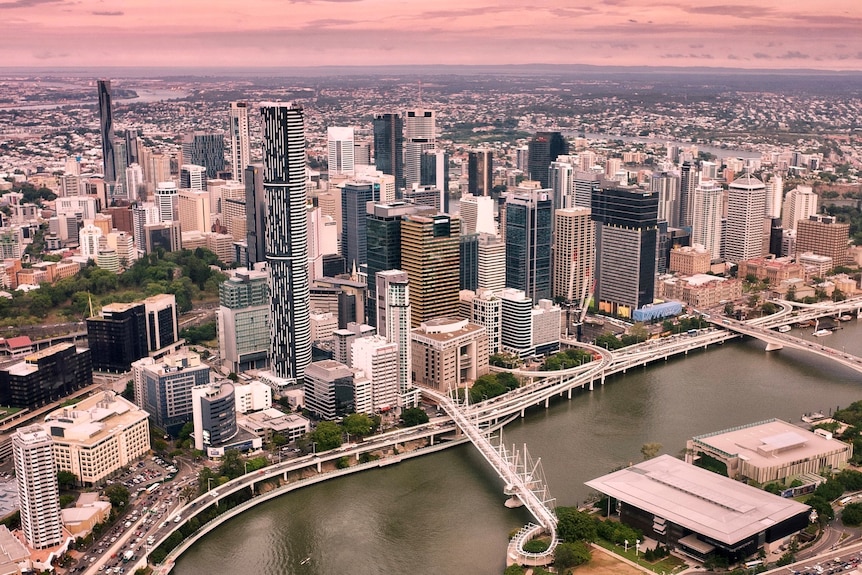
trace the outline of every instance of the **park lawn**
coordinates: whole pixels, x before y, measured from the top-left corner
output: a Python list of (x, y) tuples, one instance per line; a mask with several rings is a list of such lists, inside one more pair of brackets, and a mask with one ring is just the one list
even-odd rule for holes
[(643, 573), (636, 568), (621, 561), (612, 555), (599, 550), (593, 549), (591, 558), (589, 563), (575, 568), (572, 570), (573, 575), (640, 575)]
[[(648, 562), (643, 557), (643, 552), (637, 558), (634, 546), (630, 545), (627, 552), (621, 547), (605, 540), (599, 539), (596, 544), (616, 555), (622, 556), (631, 561), (637, 563), (643, 567), (657, 573), (672, 573), (677, 569), (686, 565), (683, 561), (672, 555), (655, 562)], [(600, 551), (594, 550), (593, 557), (601, 553)]]

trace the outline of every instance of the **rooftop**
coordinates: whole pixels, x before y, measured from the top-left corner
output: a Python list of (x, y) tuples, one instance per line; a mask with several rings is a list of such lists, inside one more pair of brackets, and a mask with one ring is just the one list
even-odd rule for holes
[(602, 493), (710, 538), (731, 545), (808, 510), (807, 506), (792, 500), (783, 498), (683, 462), (669, 455), (663, 455), (587, 482), (587, 486)]
[(112, 391), (105, 391), (93, 395), (72, 406), (57, 409), (46, 416), (44, 427), (50, 431), (54, 441), (83, 443), (88, 444), (96, 443), (116, 432), (132, 426), (147, 418), (147, 413)]
[(846, 444), (835, 439), (829, 439), (780, 420), (774, 419), (750, 425), (695, 437), (694, 441), (721, 451), (731, 456), (735, 456), (745, 460), (750, 465), (756, 467), (774, 467), (788, 464), (794, 461), (812, 459), (824, 454), (848, 448)]

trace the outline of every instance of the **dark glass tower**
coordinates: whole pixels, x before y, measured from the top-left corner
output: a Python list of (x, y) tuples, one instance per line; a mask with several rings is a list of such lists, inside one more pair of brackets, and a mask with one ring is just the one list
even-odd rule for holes
[(183, 163), (205, 166), (207, 178), (217, 178), (219, 173), (225, 169), (225, 157), (224, 134), (196, 132), (194, 134), (184, 135), (182, 145)]
[(399, 190), (404, 188), (403, 153), (404, 142), (403, 127), (403, 118), (397, 113), (375, 114), (373, 121), (373, 128), (375, 163), (376, 169), (395, 177), (396, 188)]
[(342, 221), (341, 240), (342, 253), (345, 257), (348, 270), (366, 263), (367, 257), (367, 237), (366, 232), (367, 202), (374, 200), (373, 183), (347, 182), (341, 190), (341, 216)]
[(694, 192), (698, 182), (698, 175), (695, 165), (688, 161), (682, 163), (680, 178), (679, 215), (679, 227), (691, 227), (693, 218), (693, 202)]
[(537, 132), (528, 144), (528, 171), (530, 180), (540, 181), (542, 188), (549, 188), (549, 175), (548, 171), (551, 162), (556, 161), (557, 157), (568, 153), (568, 143), (559, 132)]
[(104, 178), (106, 182), (113, 183), (117, 181), (117, 174), (115, 165), (114, 142), (114, 135), (112, 113), (112, 106), (111, 87), (110, 80), (98, 80), (98, 87), (99, 106), (100, 124), (100, 132), (102, 144), (102, 152), (104, 171)]
[(267, 225), (266, 208), (266, 201), (263, 182), (263, 167), (260, 163), (245, 167), (243, 180), (245, 187), (245, 196), (247, 235), (248, 267), (252, 268), (253, 264), (266, 261), (265, 230)]
[(658, 193), (638, 189), (610, 188), (594, 193), (592, 203), (592, 219), (598, 223), (596, 231), (596, 273), (595, 298), (600, 312), (629, 317), (634, 310), (653, 302), (655, 286), (658, 231)]
[(460, 260), (459, 289), (475, 291), (478, 289), (478, 274), (479, 264), (478, 259), (479, 233), (460, 235)]
[(308, 254), (306, 163), (304, 116), (302, 107), (288, 103), (263, 103), (261, 107), (263, 134), (263, 178), (267, 209), (265, 239), (267, 268), (271, 293), (271, 335), (270, 366), (277, 377), (288, 379), (302, 379), (311, 359), (310, 295), (307, 260)]
[(551, 299), (551, 262), (553, 205), (550, 190), (529, 190), (508, 195), (505, 206), (506, 240), (506, 286), (523, 291), (536, 302), (540, 299)]
[(479, 149), (468, 152), (468, 191), (471, 195), (480, 196), (487, 196), (491, 194), (491, 190), (493, 186), (493, 155), (491, 149)]
[(86, 319), (88, 341), (92, 356), (93, 369), (100, 371), (124, 372), (130, 369), (131, 363), (147, 356), (148, 346), (145, 305), (141, 303), (126, 304), (122, 303), (105, 306), (101, 315)]

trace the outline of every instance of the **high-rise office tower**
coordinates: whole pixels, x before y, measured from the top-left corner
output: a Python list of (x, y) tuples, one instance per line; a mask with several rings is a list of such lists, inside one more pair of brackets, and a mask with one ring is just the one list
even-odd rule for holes
[(477, 233), (496, 234), (496, 225), (494, 221), (494, 204), (493, 199), (489, 196), (479, 196), (467, 195), (461, 197), (460, 204), (460, 210), (462, 225), (462, 234), (468, 234)]
[(408, 215), (402, 219), (401, 239), (402, 251), (401, 255), (402, 267), (410, 279), (410, 285), (412, 312), (412, 326), (416, 327), (422, 322), (432, 318), (445, 316), (456, 317), (458, 313), (459, 269), (459, 247), (460, 221), (457, 217), (444, 214), (439, 214), (434, 216)]
[(588, 294), (592, 283), (595, 252), (595, 225), (591, 218), (591, 211), (587, 208), (576, 207), (555, 210), (554, 262), (553, 271), (553, 286), (552, 293), (555, 298), (562, 298), (569, 303), (580, 303)]
[(541, 182), (541, 188), (549, 188), (549, 179), (548, 169), (552, 161), (556, 161), (559, 155), (568, 154), (568, 143), (559, 132), (537, 132), (528, 144), (529, 153), (528, 164), (528, 174), (530, 179)]
[(597, 223), (596, 232), (595, 300), (601, 312), (631, 317), (632, 311), (654, 301), (656, 267), (658, 194), (633, 188), (606, 188), (593, 196), (592, 218)]
[(810, 186), (797, 186), (787, 193), (784, 198), (784, 204), (781, 217), (784, 230), (796, 230), (799, 221), (808, 219), (811, 216), (817, 214), (817, 206), (819, 197), (815, 194)]
[(189, 164), (184, 164), (180, 166), (180, 187), (184, 189), (203, 190), (207, 190), (207, 168), (201, 165)]
[(125, 134), (125, 141), (126, 163), (127, 166), (137, 163), (140, 163), (140, 144), (138, 138), (137, 129), (126, 129)]
[(248, 258), (248, 267), (252, 268), (255, 263), (266, 261), (265, 231), (267, 224), (267, 206), (263, 182), (263, 167), (260, 163), (245, 167), (244, 172), (246, 223)]
[(397, 189), (401, 189), (405, 187), (403, 167), (403, 149), (404, 145), (403, 120), (400, 114), (396, 113), (375, 114), (373, 119), (374, 151), (375, 167), (384, 173), (395, 176)]
[(479, 234), (478, 253), (478, 268), (477, 285), (479, 289), (499, 290), (505, 288), (506, 272), (506, 254), (505, 243), (498, 235), (484, 234)]
[(112, 115), (112, 104), (111, 85), (110, 80), (98, 80), (98, 90), (100, 125), (100, 131), (105, 182), (112, 183), (116, 182), (117, 176), (115, 165), (113, 120)]
[(158, 209), (158, 221), (163, 222), (174, 221), (178, 219), (177, 204), (178, 206), (178, 190), (176, 186), (173, 182), (159, 182), (156, 187), (155, 196), (155, 202)]
[(449, 188), (449, 158), (448, 153), (443, 149), (434, 148), (423, 151), (420, 162), (420, 186), (432, 186), (444, 192), (448, 192)]
[(766, 218), (780, 218), (782, 213), (784, 194), (784, 184), (783, 179), (780, 175), (774, 174), (766, 184), (767, 199), (766, 204)]
[(471, 195), (478, 196), (489, 196), (493, 187), (493, 150), (486, 148), (471, 150), (468, 154), (468, 191)]
[(355, 172), (354, 139), (354, 129), (352, 126), (346, 127), (340, 127), (332, 126), (327, 128), (327, 139), (328, 169), (330, 176), (335, 175), (345, 175), (352, 176)]
[(99, 315), (86, 319), (88, 341), (91, 351), (93, 368), (100, 371), (113, 371), (119, 373), (129, 370), (131, 363), (148, 355), (145, 305), (139, 301), (134, 303), (115, 303), (104, 306)]
[(822, 256), (831, 257), (833, 267), (846, 265), (848, 257), (849, 223), (838, 222), (834, 216), (819, 215), (815, 214), (797, 222), (797, 234), (795, 250), (797, 257), (801, 254), (809, 252)]
[(405, 135), (405, 160), (404, 167), (405, 187), (410, 188), (414, 183), (421, 184), (421, 164), (423, 152), (434, 149), (436, 142), (436, 113), (431, 110), (408, 110), (405, 115), (404, 123)]
[(691, 240), (693, 244), (703, 245), (709, 252), (713, 260), (719, 259), (721, 255), (722, 237), (722, 214), (723, 188), (715, 182), (703, 180), (695, 189), (692, 204), (693, 208), (692, 215)]
[(667, 172), (658, 172), (653, 174), (650, 180), (650, 190), (658, 194), (658, 220), (667, 222), (668, 227), (675, 228), (681, 227), (679, 219), (680, 213), (679, 205), (680, 203), (680, 178), (674, 174)]
[(230, 147), (230, 166), (233, 179), (240, 182), (244, 181), (245, 169), (251, 164), (250, 147), (250, 134), (248, 116), (248, 102), (236, 101), (230, 103), (229, 129)]
[(241, 373), (249, 369), (264, 369), (267, 365), (270, 343), (270, 293), (265, 272), (250, 269), (245, 271), (237, 271), (226, 281), (219, 285), (218, 333), (221, 359), (230, 370), (236, 373)]
[(747, 173), (729, 185), (727, 216), (727, 233), (725, 237), (725, 257), (729, 262), (734, 263), (762, 256), (764, 252), (764, 228), (766, 199), (765, 186), (760, 180)]
[(553, 210), (564, 208), (573, 207), (575, 203), (573, 181), (574, 174), (576, 167), (573, 162), (576, 158), (572, 156), (565, 155), (559, 156), (556, 161), (551, 162), (548, 169), (549, 175), (548, 187), (552, 190)]
[(599, 192), (601, 188), (600, 175), (596, 173), (587, 171), (576, 170), (573, 175), (572, 188), (573, 202), (568, 207), (581, 207), (590, 208), (593, 194)]
[(224, 142), (224, 135), (219, 133), (194, 132), (193, 134), (184, 135), (182, 143), (182, 156), (184, 164), (191, 164), (206, 167), (206, 178), (218, 178), (218, 173), (224, 170), (225, 165)]
[(358, 267), (367, 262), (367, 236), (366, 232), (367, 204), (374, 199), (373, 184), (347, 181), (341, 189), (342, 222), (341, 235), (341, 251), (346, 260), (348, 269), (352, 269), (354, 265)]
[(411, 290), (407, 272), (395, 269), (376, 273), (376, 290), (378, 297), (376, 301), (378, 334), (384, 336), (388, 342), (398, 343), (398, 367), (399, 405), (404, 408), (416, 405), (418, 397), (413, 386), (412, 367), (411, 326), (412, 321), (411, 300)]
[(696, 166), (691, 161), (684, 161), (681, 167), (680, 174), (679, 213), (679, 227), (690, 227), (692, 224), (692, 206), (694, 191), (698, 183), (699, 178)]
[(177, 212), (181, 227), (182, 232), (198, 231), (203, 234), (210, 232), (211, 228), (210, 205), (210, 197), (207, 191), (184, 189), (179, 191), (177, 198)]
[(304, 116), (300, 106), (289, 103), (261, 103), (263, 128), (264, 186), (268, 211), (265, 242), (267, 267), (271, 291), (271, 336), (270, 367), (277, 377), (288, 379), (301, 379), (311, 359), (310, 296), (308, 274), (306, 162)]
[(354, 163), (357, 167), (359, 165), (368, 166), (374, 165), (371, 162), (371, 144), (367, 141), (354, 141)]
[(141, 166), (136, 163), (134, 163), (125, 168), (125, 177), (127, 197), (133, 201), (146, 198), (146, 187)]
[(17, 430), (12, 437), (12, 451), (19, 497), (21, 528), (28, 545), (36, 550), (62, 544), (63, 538), (58, 485), (51, 437), (40, 425), (31, 425)]
[(506, 195), (506, 233), (505, 237), (506, 249), (506, 287), (522, 290), (535, 301), (551, 298), (551, 267), (552, 223), (553, 215), (550, 189), (535, 189), (517, 188), (515, 192)]
[(474, 233), (472, 234), (461, 234), (459, 249), (460, 253), (459, 282), (459, 289), (474, 291), (478, 288), (478, 257), (479, 234)]
[(367, 322), (371, 325), (376, 326), (376, 272), (401, 268), (401, 221), (403, 216), (424, 210), (414, 205), (401, 202), (396, 202), (391, 204), (375, 204), (366, 217), (368, 298), (369, 302), (366, 307), (368, 317)]
[(125, 137), (115, 136), (113, 144), (114, 162), (115, 185), (109, 188), (109, 201), (116, 199), (126, 199), (130, 198), (124, 177), (127, 166), (127, 145)]

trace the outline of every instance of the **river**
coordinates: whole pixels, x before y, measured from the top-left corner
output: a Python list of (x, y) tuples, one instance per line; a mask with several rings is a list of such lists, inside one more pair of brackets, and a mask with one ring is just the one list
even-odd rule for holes
[[(224, 524), (185, 553), (172, 571), (177, 575), (209, 575), (218, 573), (311, 574), (500, 575), (504, 569), (507, 535), (531, 520), (526, 511), (505, 509), (501, 482), (473, 447), (468, 445), (293, 492), (254, 509)], [(561, 506), (581, 503), (591, 495), (583, 483), (617, 467), (641, 460), (640, 447), (649, 441), (663, 444), (662, 452), (677, 455), (691, 436), (776, 417), (797, 422), (803, 413), (821, 410), (827, 413), (862, 398), (862, 375), (804, 352), (787, 350), (766, 353), (761, 341), (735, 341), (610, 378), (604, 387), (576, 393), (570, 402), (562, 399), (547, 409), (536, 408), (504, 430), (507, 444), (526, 444), (533, 458), (541, 457), (550, 490)], [(818, 342), (862, 356), (862, 327), (854, 320)], [(812, 339), (809, 330), (794, 329), (793, 334)]]

